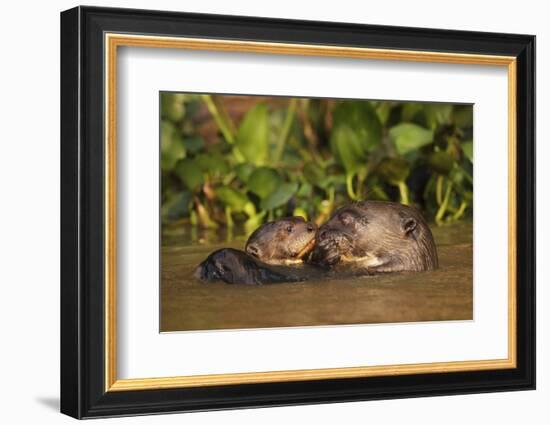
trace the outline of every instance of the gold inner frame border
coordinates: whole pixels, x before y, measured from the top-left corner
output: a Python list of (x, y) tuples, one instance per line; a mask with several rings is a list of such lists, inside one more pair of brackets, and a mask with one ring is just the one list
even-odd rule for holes
[[(106, 33), (104, 37), (105, 55), (105, 130), (104, 134), (105, 160), (105, 262), (104, 284), (105, 294), (105, 366), (104, 373), (105, 391), (126, 391), (279, 382), (404, 375), (424, 373), (441, 373), (506, 369), (515, 368), (517, 364), (516, 353), (516, 284), (516, 260), (517, 256), (516, 209), (516, 57), (504, 56), (437, 52), (315, 45), (191, 38)], [(389, 365), (239, 373), (122, 379), (117, 379), (116, 268), (116, 207), (116, 145), (117, 51), (120, 46), (239, 52), (288, 55), (294, 55), (419, 62), (504, 66), (508, 73), (508, 330), (508, 358), (502, 359)]]

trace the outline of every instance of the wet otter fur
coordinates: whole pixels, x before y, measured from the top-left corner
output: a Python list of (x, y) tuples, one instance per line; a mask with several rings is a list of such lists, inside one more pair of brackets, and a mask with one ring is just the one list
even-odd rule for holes
[(419, 211), (414, 208), (393, 202), (373, 201), (364, 201), (351, 204), (338, 209), (325, 224), (320, 227), (317, 233), (315, 246), (310, 261), (314, 264), (328, 268), (360, 271), (367, 274), (390, 272), (435, 270), (439, 265), (436, 248), (430, 229)]
[(241, 284), (256, 285), (270, 283), (295, 282), (305, 280), (307, 275), (304, 269), (286, 266), (290, 264), (302, 264), (313, 248), (317, 226), (313, 223), (305, 221), (302, 217), (286, 217), (262, 225), (252, 233), (245, 246), (245, 251), (231, 248), (223, 248), (212, 253), (198, 266), (194, 273), (195, 278), (205, 281), (213, 281), (220, 280), (230, 284)]
[(222, 248), (209, 255), (195, 270), (194, 277), (204, 281), (215, 281), (220, 280), (226, 283), (231, 284), (259, 285), (269, 283), (294, 282), (304, 280), (304, 278), (294, 274), (279, 272), (268, 265), (260, 262), (243, 251), (231, 248)]
[(315, 234), (317, 230), (317, 226), (315, 223), (306, 221), (303, 217), (296, 216), (283, 218), (266, 223), (259, 227), (252, 233), (247, 241), (245, 248), (245, 252), (265, 263), (270, 264), (298, 264), (303, 262), (303, 260), (311, 251), (315, 242)]

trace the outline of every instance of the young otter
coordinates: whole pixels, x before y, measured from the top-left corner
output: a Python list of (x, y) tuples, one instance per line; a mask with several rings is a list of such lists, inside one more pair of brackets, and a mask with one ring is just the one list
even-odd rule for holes
[(375, 201), (364, 201), (345, 206), (337, 210), (326, 223), (321, 226), (317, 233), (315, 247), (311, 255), (311, 262), (322, 266), (346, 269), (352, 264), (354, 269), (368, 274), (382, 272), (415, 271), (433, 270), (438, 267), (437, 252), (431, 231), (419, 212), (415, 209), (398, 203)]
[(316, 223), (308, 222), (302, 217), (287, 217), (263, 224), (252, 233), (247, 242), (245, 248), (246, 253), (268, 264), (291, 264), (302, 263), (304, 258), (310, 253), (315, 243), (315, 236), (317, 228)]
[(257, 284), (304, 281), (306, 276), (305, 271), (292, 267), (285, 267), (280, 265), (302, 263), (304, 258), (310, 253), (315, 242), (315, 233), (318, 227), (313, 223), (307, 222), (301, 217), (288, 217), (266, 223), (255, 230), (246, 243), (245, 252), (230, 248), (223, 248), (212, 253), (198, 266), (194, 273), (195, 278), (208, 281), (219, 280), (232, 284)]

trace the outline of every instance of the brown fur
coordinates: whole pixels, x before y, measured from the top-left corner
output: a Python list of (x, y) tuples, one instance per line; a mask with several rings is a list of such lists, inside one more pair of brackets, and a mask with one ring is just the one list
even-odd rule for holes
[(265, 263), (272, 264), (289, 264), (302, 262), (303, 258), (307, 256), (312, 249), (315, 242), (315, 234), (317, 227), (314, 223), (305, 221), (302, 217), (286, 217), (269, 222), (262, 225), (252, 233), (247, 242), (245, 248), (245, 252)]
[(317, 233), (316, 243), (310, 259), (313, 263), (328, 267), (352, 267), (362, 270), (366, 273), (432, 270), (438, 268), (438, 261), (436, 247), (429, 227), (417, 209), (396, 203), (376, 201), (364, 201), (351, 204), (338, 209), (325, 224), (320, 227)]

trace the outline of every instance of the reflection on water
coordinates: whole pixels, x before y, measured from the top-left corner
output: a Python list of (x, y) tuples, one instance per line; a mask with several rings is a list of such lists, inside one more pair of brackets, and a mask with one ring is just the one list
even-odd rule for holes
[(222, 247), (243, 248), (246, 237), (242, 232), (204, 231), (182, 227), (169, 229), (163, 236), (161, 286), (161, 331), (173, 331), (276, 327), (451, 320), (471, 320), (473, 311), (472, 256), (472, 225), (468, 223), (459, 223), (449, 226), (432, 228), (438, 249), (440, 267), (437, 271), (417, 273), (399, 273), (349, 279), (311, 280), (306, 282), (278, 284), (260, 286), (230, 285), (223, 283), (205, 283), (194, 280), (191, 276), (194, 269), (210, 252)]

